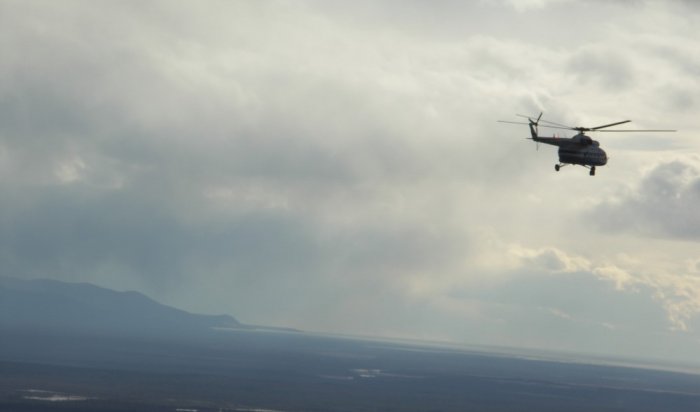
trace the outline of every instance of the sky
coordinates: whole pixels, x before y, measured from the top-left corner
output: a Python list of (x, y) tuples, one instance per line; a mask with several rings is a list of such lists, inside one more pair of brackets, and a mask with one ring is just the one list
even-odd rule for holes
[[(700, 128), (697, 121), (700, 91), (700, 6), (694, 1), (441, 0), (325, 1), (21, 1), (0, 1), (0, 274), (21, 278), (48, 278), (142, 292), (161, 302), (199, 313), (228, 313), (245, 323), (293, 327), (310, 331), (629, 356), (685, 363), (700, 359)], [(542, 112), (548, 121), (590, 127), (630, 119), (622, 128), (679, 129), (676, 133), (592, 133), (611, 158), (592, 178), (584, 168), (571, 166), (555, 172), (556, 148), (527, 141), (527, 126), (496, 123)], [(572, 136), (564, 130), (540, 129), (543, 135)]]

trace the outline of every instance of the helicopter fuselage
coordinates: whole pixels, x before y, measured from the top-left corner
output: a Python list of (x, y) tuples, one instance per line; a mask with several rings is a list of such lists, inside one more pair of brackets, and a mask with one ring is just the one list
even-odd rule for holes
[(585, 166), (604, 166), (607, 162), (607, 156), (604, 150), (599, 147), (599, 142), (592, 139), (586, 135), (582, 133), (570, 138), (549, 138), (537, 136), (532, 137), (536, 142), (558, 146), (559, 148), (558, 153), (560, 163), (567, 164), (573, 164)]
[(565, 146), (560, 146), (558, 153), (559, 155), (559, 161), (562, 163), (576, 164), (586, 166), (604, 166), (607, 162), (607, 156), (604, 150), (597, 147), (578, 148), (572, 149)]

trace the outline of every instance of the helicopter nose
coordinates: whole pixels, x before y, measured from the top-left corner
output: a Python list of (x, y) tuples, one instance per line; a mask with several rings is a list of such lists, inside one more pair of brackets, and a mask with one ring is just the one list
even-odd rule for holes
[(607, 164), (608, 158), (606, 152), (601, 149), (601, 161), (602, 165), (603, 165)]

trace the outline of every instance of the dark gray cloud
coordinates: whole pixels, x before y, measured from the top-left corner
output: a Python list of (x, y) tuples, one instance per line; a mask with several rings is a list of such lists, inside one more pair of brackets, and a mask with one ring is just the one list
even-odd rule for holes
[(580, 50), (571, 58), (568, 64), (569, 71), (576, 77), (577, 81), (590, 86), (594, 86), (602, 90), (616, 91), (620, 91), (626, 88), (631, 87), (637, 83), (636, 74), (633, 67), (625, 56), (624, 52), (618, 49), (606, 50), (597, 49), (595, 50)]
[(583, 351), (602, 354), (608, 352), (611, 345), (626, 348), (625, 357), (643, 357), (649, 353), (668, 353), (671, 346), (676, 353), (672, 357), (678, 360), (687, 359), (694, 352), (692, 335), (676, 336), (670, 330), (675, 326), (666, 310), (657, 302), (659, 291), (656, 287), (641, 284), (621, 289), (612, 281), (589, 272), (582, 271), (547, 274), (529, 271), (524, 268), (507, 281), (486, 282), (479, 287), (455, 288), (449, 292), (450, 299), (459, 302), (468, 302), (479, 309), (479, 315), (474, 317), (452, 313), (451, 322), (458, 326), (456, 331), (467, 340), (491, 340), (498, 336), (512, 336), (508, 345), (555, 349), (565, 347), (576, 347)]
[(657, 236), (693, 240), (700, 240), (700, 216), (695, 208), (700, 200), (700, 169), (697, 165), (697, 158), (688, 160), (679, 160), (660, 164), (646, 174), (639, 185), (620, 195), (617, 199), (600, 204), (594, 209), (586, 217), (595, 223), (599, 229), (610, 233), (625, 232), (648, 236)]

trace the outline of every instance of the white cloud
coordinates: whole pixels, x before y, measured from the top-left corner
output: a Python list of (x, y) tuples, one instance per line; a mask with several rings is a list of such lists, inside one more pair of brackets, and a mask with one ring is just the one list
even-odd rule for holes
[(592, 272), (597, 276), (603, 279), (608, 280), (614, 283), (617, 290), (625, 290), (629, 284), (633, 283), (634, 279), (632, 275), (627, 272), (619, 267), (614, 265), (603, 266), (594, 268)]
[(533, 9), (541, 9), (550, 6), (569, 2), (572, 0), (506, 0), (505, 3), (515, 8), (518, 12), (522, 12), (527, 11)]
[[(659, 262), (649, 265), (644, 258), (638, 259), (622, 254), (610, 256), (603, 252), (598, 256), (588, 258), (568, 253), (558, 248), (550, 247), (532, 249), (513, 244), (492, 251), (502, 256), (501, 265), (491, 263), (487, 265), (492, 270), (500, 268), (501, 273), (497, 274), (489, 273), (495, 280), (484, 284), (505, 287), (520, 277), (532, 281), (535, 287), (542, 287), (541, 278), (553, 285), (558, 285), (551, 292), (555, 295), (570, 296), (569, 288), (576, 282), (577, 277), (582, 276), (594, 283), (602, 282), (599, 287), (610, 284), (615, 292), (612, 296), (618, 296), (622, 302), (625, 295), (639, 295), (645, 297), (649, 309), (655, 306), (659, 310), (663, 310), (665, 321), (663, 325), (667, 330), (698, 333), (688, 325), (700, 318), (700, 278), (687, 270), (688, 266), (674, 261)], [(560, 307), (548, 306), (547, 311), (563, 319), (602, 325), (613, 325), (613, 329), (619, 328), (616, 324), (605, 317), (605, 313), (594, 319), (574, 316)], [(626, 326), (644, 330), (647, 320), (641, 316), (631, 324)], [(464, 287), (471, 288), (475, 286), (473, 282), (467, 282)], [(584, 295), (594, 300), (594, 296), (586, 295), (584, 290), (580, 290)], [(634, 309), (630, 308), (630, 315), (634, 316)], [(450, 288), (460, 287), (454, 284)]]
[(542, 270), (547, 272), (562, 273), (582, 271), (589, 270), (590, 264), (586, 259), (578, 256), (570, 256), (558, 249), (552, 247), (535, 250), (524, 248), (514, 245), (509, 252), (521, 259), (529, 266), (536, 270)]

